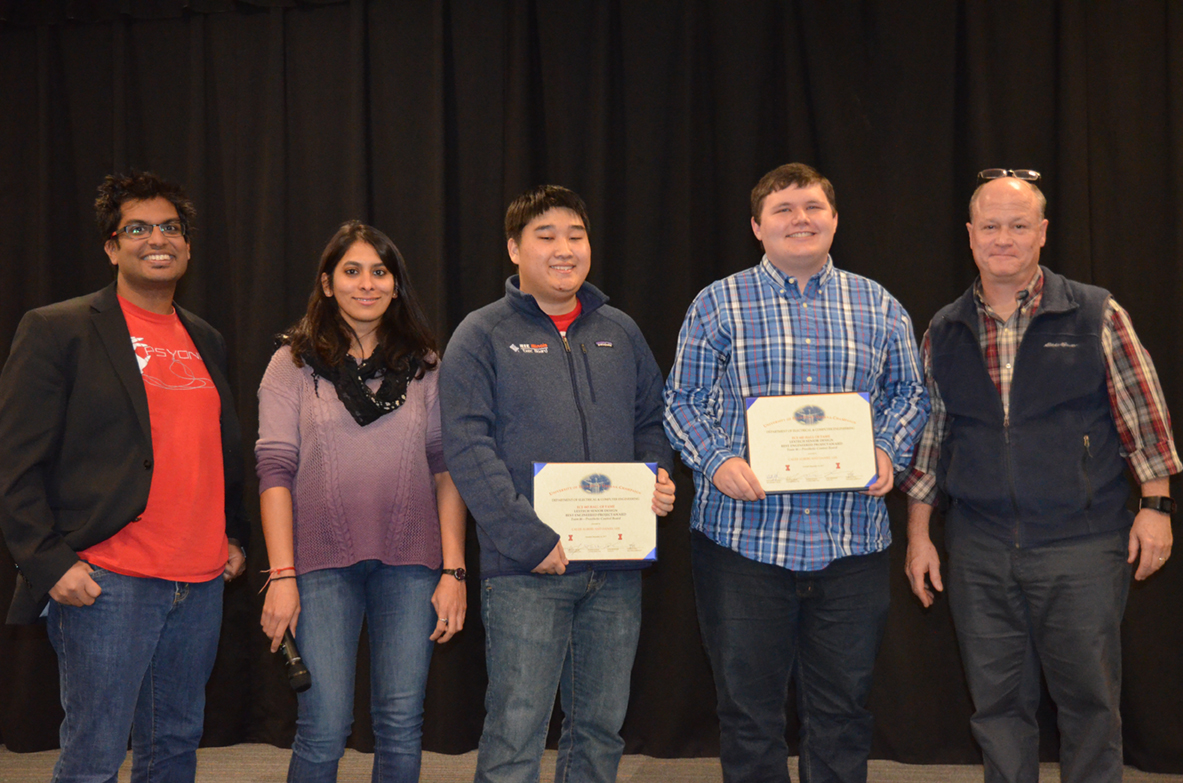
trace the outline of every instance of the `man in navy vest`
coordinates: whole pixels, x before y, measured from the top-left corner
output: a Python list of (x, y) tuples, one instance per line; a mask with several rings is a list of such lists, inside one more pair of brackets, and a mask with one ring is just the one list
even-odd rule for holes
[[(1037, 171), (990, 169), (970, 201), (969, 241), (980, 275), (971, 289), (932, 318), (922, 350), (932, 410), (913, 469), (901, 486), (910, 496), (906, 570), (914, 592), (926, 608), (944, 587), (937, 552), (929, 537), (929, 520), (939, 495), (949, 502), (945, 513), (950, 604), (975, 711), (970, 724), (983, 753), (986, 783), (1039, 780), (1036, 712), (1040, 697), (1040, 666), (1057, 707), (1061, 742), (1061, 779), (1067, 783), (1122, 780), (1120, 626), (1135, 562), (1135, 579), (1147, 579), (1169, 559), (1172, 541), (1168, 476), (1183, 469), (1173, 444), (1168, 413), (1151, 359), (1136, 337), (1128, 315), (1105, 290), (1066, 279), (1038, 264), (1048, 225)], [(1127, 464), (1141, 485), (1141, 507), (1136, 516), (1127, 509)]]

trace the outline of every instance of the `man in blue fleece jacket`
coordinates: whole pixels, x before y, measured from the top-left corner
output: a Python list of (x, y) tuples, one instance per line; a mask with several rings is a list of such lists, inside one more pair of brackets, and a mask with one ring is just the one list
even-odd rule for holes
[(555, 781), (614, 781), (624, 744), (619, 735), (628, 704), (630, 675), (639, 636), (643, 561), (568, 562), (558, 535), (533, 510), (533, 462), (655, 462), (660, 465), (651, 506), (664, 517), (673, 507), (672, 454), (662, 428), (662, 375), (634, 320), (606, 303), (608, 297), (585, 281), (590, 267), (589, 223), (583, 199), (565, 187), (541, 186), (522, 195), (508, 207), (505, 224), (509, 256), (520, 272), (507, 280), (505, 297), (468, 315), (453, 334), (441, 367), (440, 396), (446, 462), (476, 522), (481, 552), (482, 616), (487, 638), (487, 714), (479, 747), (476, 782), (537, 781), (554, 695), (559, 689), (564, 717)]

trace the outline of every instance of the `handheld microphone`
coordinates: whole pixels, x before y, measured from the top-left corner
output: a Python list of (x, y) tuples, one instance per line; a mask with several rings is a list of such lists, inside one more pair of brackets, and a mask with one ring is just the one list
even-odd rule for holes
[(311, 686), (311, 676), (309, 670), (303, 662), (290, 629), (285, 631), (284, 637), (279, 649), (283, 656), (290, 687), (298, 694), (308, 690)]

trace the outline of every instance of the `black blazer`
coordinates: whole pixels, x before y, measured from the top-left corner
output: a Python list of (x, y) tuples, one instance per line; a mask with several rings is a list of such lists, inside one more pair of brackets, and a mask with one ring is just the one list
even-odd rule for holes
[[(130, 336), (113, 284), (95, 293), (30, 311), (19, 324), (8, 359), (0, 375), (0, 530), (20, 572), (7, 621), (14, 624), (35, 622), (48, 600), (48, 592), (78, 559), (76, 553), (111, 537), (145, 510), (153, 471), (153, 454), (147, 397)], [(210, 324), (177, 306), (176, 311), (202, 357), (222, 401), (221, 429), (225, 478), (226, 527), (228, 536), (246, 543), (248, 528), (242, 501), (243, 466), (241, 436), (233, 399), (226, 377), (226, 348), (223, 338)]]

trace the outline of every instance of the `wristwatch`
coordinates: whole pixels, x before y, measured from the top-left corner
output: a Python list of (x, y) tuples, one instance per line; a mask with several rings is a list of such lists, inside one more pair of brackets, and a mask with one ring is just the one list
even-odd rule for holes
[(466, 578), (466, 571), (464, 568), (448, 569), (442, 569), (442, 573), (452, 575), (458, 581), (465, 582)]
[(1140, 508), (1145, 509), (1152, 509), (1169, 515), (1174, 513), (1177, 509), (1177, 504), (1172, 498), (1165, 496), (1149, 496), (1141, 498)]

